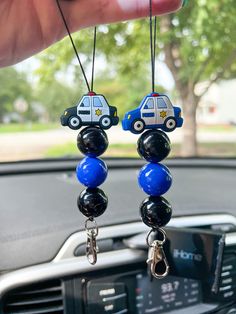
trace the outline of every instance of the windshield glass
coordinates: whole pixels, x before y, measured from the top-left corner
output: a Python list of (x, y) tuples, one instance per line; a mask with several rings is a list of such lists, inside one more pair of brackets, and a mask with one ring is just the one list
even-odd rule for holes
[[(96, 116), (97, 121), (110, 111), (108, 105), (117, 107), (117, 113), (111, 110), (110, 114), (119, 116), (120, 120), (119, 124), (110, 128), (107, 132), (110, 144), (105, 156), (124, 157), (139, 157), (135, 146), (139, 136), (123, 130), (121, 124), (126, 112), (140, 107), (143, 98), (152, 91), (151, 82), (149, 39), (149, 21), (146, 19), (110, 25), (99, 26), (97, 32), (97, 47), (95, 69), (94, 92), (107, 98), (108, 106), (97, 97), (90, 101), (87, 96), (81, 104), (81, 98), (88, 92), (68, 38), (65, 39), (37, 55), (13, 66), (0, 69), (0, 162), (34, 159), (81, 156), (75, 142), (75, 137), (79, 130), (73, 130), (66, 126), (61, 126), (61, 115), (67, 124), (73, 112), (80, 112), (85, 122)], [(157, 124), (174, 114), (175, 119), (184, 117), (184, 126), (168, 133), (172, 144), (171, 157), (207, 156), (222, 157), (236, 157), (236, 102), (234, 94), (236, 89), (235, 71), (236, 67), (234, 30), (236, 29), (235, 6), (228, 3), (211, 0), (209, 1), (193, 1), (188, 6), (176, 13), (162, 16), (157, 18), (156, 77), (155, 92), (168, 95), (169, 99), (163, 96), (159, 102), (152, 100), (146, 104), (145, 123)], [(87, 75), (90, 79), (92, 51), (93, 29), (87, 29), (73, 35), (77, 47)], [(79, 121), (73, 119), (72, 124), (77, 127)], [(179, 107), (181, 112), (174, 111), (174, 107)], [(77, 104), (84, 107), (77, 111)], [(135, 119), (130, 114), (127, 119)], [(96, 112), (91, 112), (95, 106)], [(110, 121), (104, 120), (104, 125)]]

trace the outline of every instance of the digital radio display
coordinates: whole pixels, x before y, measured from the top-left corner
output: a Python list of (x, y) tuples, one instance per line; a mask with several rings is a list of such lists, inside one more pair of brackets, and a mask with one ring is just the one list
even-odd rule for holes
[(195, 280), (171, 276), (167, 276), (165, 279), (159, 280), (154, 280), (150, 281), (150, 277), (145, 274), (138, 274), (136, 277), (137, 282), (136, 295), (136, 306), (138, 314), (155, 313), (161, 313), (170, 311), (180, 309), (184, 307), (195, 305), (201, 302), (202, 298), (201, 293), (201, 289), (199, 281)]

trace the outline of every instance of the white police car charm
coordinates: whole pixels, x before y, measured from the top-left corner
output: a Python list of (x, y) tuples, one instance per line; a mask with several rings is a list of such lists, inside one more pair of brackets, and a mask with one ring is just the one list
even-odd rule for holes
[(108, 129), (112, 126), (118, 124), (119, 120), (117, 113), (117, 108), (109, 105), (106, 99), (103, 95), (99, 95), (93, 92), (89, 92), (89, 93), (83, 96), (76, 106), (66, 109), (61, 117), (61, 123), (63, 126), (67, 126), (73, 130), (77, 130), (84, 126), (96, 125), (103, 129)]
[(166, 132), (174, 131), (176, 127), (182, 127), (183, 123), (183, 119), (181, 116), (181, 108), (173, 106), (168, 96), (153, 92), (144, 97), (139, 107), (126, 113), (124, 118), (122, 121), (122, 126), (124, 130), (128, 130), (135, 134), (140, 134), (146, 129), (155, 129), (159, 128)]

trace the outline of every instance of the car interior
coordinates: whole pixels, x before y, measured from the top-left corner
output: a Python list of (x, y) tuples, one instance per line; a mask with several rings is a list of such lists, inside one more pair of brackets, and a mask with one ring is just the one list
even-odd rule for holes
[[(74, 172), (77, 160), (59, 160), (6, 163), (1, 164), (0, 172), (1, 198), (1, 226), (0, 259), (1, 275), (0, 279), (1, 309), (2, 313), (234, 313), (235, 290), (236, 244), (235, 228), (236, 224), (234, 195), (235, 191), (235, 172), (236, 163), (234, 159), (176, 159), (168, 160), (167, 164), (173, 172), (176, 182), (168, 196), (174, 205), (174, 216), (166, 229), (167, 235), (175, 244), (170, 246), (170, 274), (162, 280), (152, 279), (147, 271), (146, 260), (148, 254), (144, 239), (148, 229), (140, 220), (137, 208), (144, 195), (135, 184), (136, 173), (144, 162), (137, 159), (111, 158), (107, 160), (110, 171), (109, 178), (103, 186), (109, 196), (109, 209), (99, 221), (100, 229), (98, 243), (99, 248), (98, 261), (95, 266), (89, 265), (84, 255), (86, 238), (83, 223), (75, 209), (74, 200), (82, 186), (78, 187)], [(197, 242), (191, 247), (188, 242), (194, 238), (194, 234), (202, 240), (202, 245)], [(221, 237), (225, 237), (223, 249), (218, 247)], [(215, 265), (218, 258), (219, 270)]]

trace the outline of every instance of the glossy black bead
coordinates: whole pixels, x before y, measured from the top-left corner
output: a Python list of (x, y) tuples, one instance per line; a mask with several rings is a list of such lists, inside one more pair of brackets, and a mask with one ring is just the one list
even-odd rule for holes
[(144, 223), (150, 227), (155, 229), (161, 227), (165, 226), (170, 220), (172, 215), (172, 208), (170, 204), (165, 198), (161, 197), (154, 196), (150, 196), (143, 201), (140, 207), (140, 211), (141, 217)]
[(77, 141), (77, 146), (80, 151), (84, 154), (90, 157), (96, 157), (102, 155), (106, 150), (108, 146), (108, 139), (106, 133), (101, 129), (97, 127), (88, 127), (84, 129), (78, 134)]
[(87, 189), (82, 191), (78, 198), (77, 203), (78, 207), (82, 214), (89, 218), (90, 217), (97, 217), (103, 214), (105, 211), (107, 207), (108, 203), (108, 199), (106, 195), (101, 189), (97, 188), (89, 188)]
[(138, 145), (137, 150), (140, 156), (147, 160), (149, 162), (157, 163), (165, 159), (169, 154), (171, 150), (171, 144), (169, 138), (163, 131), (159, 130), (149, 130), (147, 131), (141, 135), (138, 141)]

